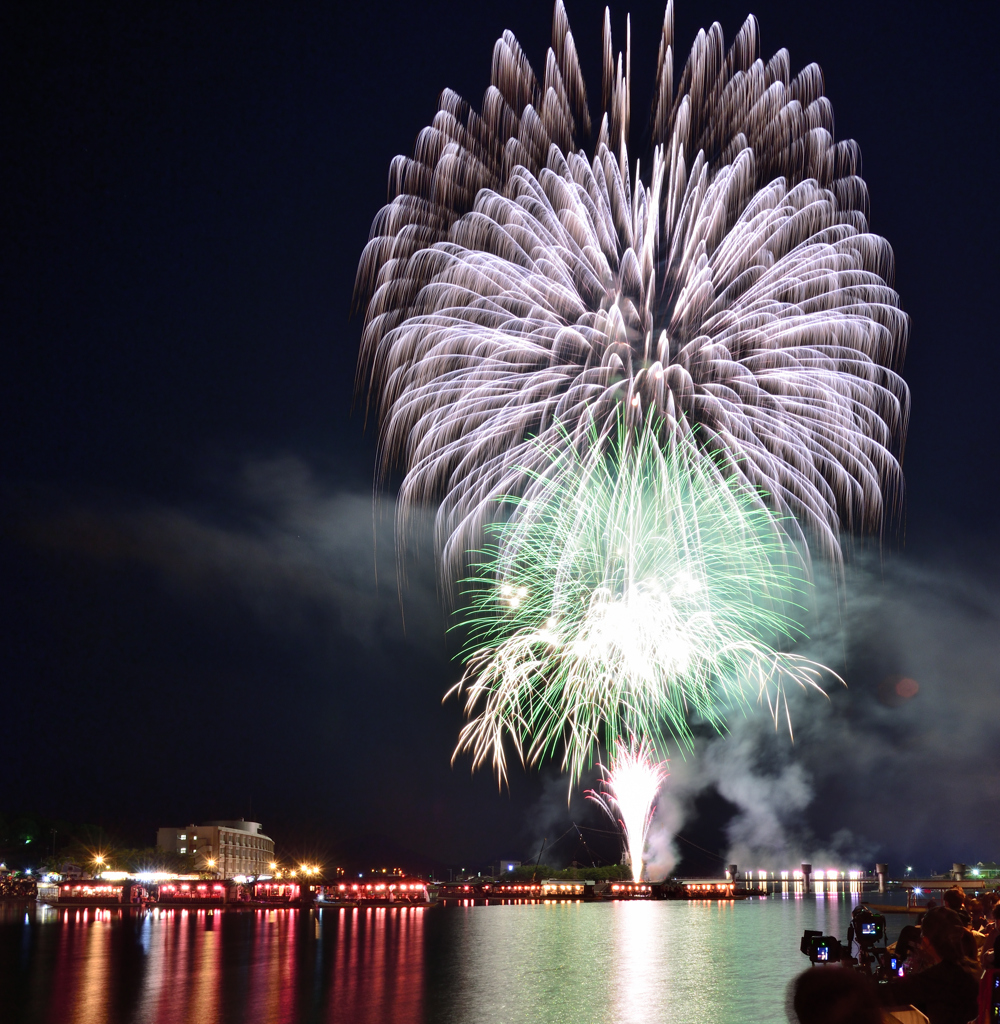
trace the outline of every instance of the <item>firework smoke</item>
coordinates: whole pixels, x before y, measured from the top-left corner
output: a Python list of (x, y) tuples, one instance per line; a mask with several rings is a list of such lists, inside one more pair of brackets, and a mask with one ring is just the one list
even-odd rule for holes
[(605, 811), (622, 829), (625, 847), (635, 883), (641, 880), (646, 836), (652, 817), (657, 793), (668, 775), (665, 762), (657, 762), (651, 746), (632, 736), (627, 744), (619, 744), (610, 758), (609, 767), (599, 764), (602, 777), (598, 783), (600, 790), (588, 790), (586, 796), (600, 805)]
[(390, 202), (377, 215), (358, 270), (355, 303), (366, 312), (358, 379), (379, 422), (381, 471), (402, 465), (401, 524), (408, 508), (438, 502), (436, 537), (445, 587), (460, 576), (501, 496), (535, 497), (552, 450), (603, 444), (615, 433), (622, 408), (633, 431), (656, 419), (667, 436), (685, 438), (769, 501), (793, 532), (801, 525), (826, 553), (838, 559), (840, 531), (879, 530), (901, 495), (899, 458), (908, 416), (908, 391), (900, 376), (908, 323), (890, 283), (893, 258), (888, 242), (867, 230), (867, 195), (855, 142), (834, 142), (832, 109), (816, 64), (792, 76), (787, 50), (761, 60), (756, 19), (750, 16), (727, 51), (719, 24), (699, 33), (676, 82), (672, 3), (666, 7), (649, 129), (650, 151), (641, 164), (630, 161), (631, 39), (615, 59), (607, 11), (604, 22), (602, 108), (594, 137), (576, 48), (562, 1), (557, 0), (543, 75), (536, 75), (513, 35), (506, 31), (494, 48), (492, 80), (479, 111), (446, 89), (433, 122), (419, 134), (412, 157), (396, 157), (389, 175)]

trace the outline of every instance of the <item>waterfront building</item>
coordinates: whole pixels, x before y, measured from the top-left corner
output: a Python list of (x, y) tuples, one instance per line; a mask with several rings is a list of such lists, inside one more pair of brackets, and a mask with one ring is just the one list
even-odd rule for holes
[(271, 874), (274, 857), (274, 844), (272, 839), (264, 834), (261, 823), (240, 819), (215, 821), (178, 827), (164, 827), (157, 830), (157, 846), (166, 851), (194, 856), (196, 869), (200, 872), (210, 873), (219, 878)]

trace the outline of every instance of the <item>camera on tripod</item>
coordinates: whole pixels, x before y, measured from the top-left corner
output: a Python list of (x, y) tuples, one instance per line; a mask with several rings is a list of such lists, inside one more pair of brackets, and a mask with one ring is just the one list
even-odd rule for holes
[(809, 957), (811, 962), (815, 964), (837, 963), (843, 958), (843, 948), (839, 940), (835, 937), (823, 935), (822, 931), (806, 930), (800, 943), (800, 951)]
[(884, 915), (875, 913), (863, 905), (859, 905), (852, 913), (852, 922), (848, 930), (848, 945), (853, 940), (864, 950), (870, 950), (885, 946), (886, 923)]
[(874, 912), (863, 904), (854, 909), (845, 945), (836, 938), (815, 930), (806, 930), (800, 942), (800, 950), (815, 965), (845, 963), (857, 970), (880, 980), (886, 980), (899, 974), (901, 963), (897, 958), (890, 956), (886, 948), (886, 924), (884, 915)]

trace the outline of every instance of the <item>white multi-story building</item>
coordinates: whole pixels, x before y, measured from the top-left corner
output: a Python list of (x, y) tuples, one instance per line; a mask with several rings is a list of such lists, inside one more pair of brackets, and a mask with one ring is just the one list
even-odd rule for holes
[(200, 872), (209, 872), (221, 878), (267, 874), (271, 874), (274, 860), (274, 844), (272, 839), (263, 833), (261, 823), (241, 820), (208, 821), (203, 824), (192, 824), (182, 827), (166, 827), (158, 829), (157, 846), (165, 851), (194, 855), (196, 869)]

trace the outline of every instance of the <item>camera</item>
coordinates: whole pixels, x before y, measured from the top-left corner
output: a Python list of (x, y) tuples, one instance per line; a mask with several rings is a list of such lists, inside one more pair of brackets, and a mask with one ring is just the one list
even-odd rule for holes
[(800, 951), (807, 956), (814, 965), (844, 963), (880, 982), (900, 976), (903, 962), (902, 958), (890, 955), (886, 949), (886, 923), (884, 915), (876, 913), (866, 906), (860, 905), (853, 910), (846, 943), (842, 944), (838, 939), (815, 930), (805, 930), (800, 943)]
[(800, 943), (800, 951), (809, 957), (812, 963), (817, 964), (836, 963), (840, 961), (843, 955), (843, 949), (839, 940), (835, 937), (823, 935), (820, 931), (806, 930)]
[(864, 906), (857, 906), (852, 913), (852, 922), (848, 932), (848, 938), (849, 944), (852, 939), (864, 950), (870, 950), (877, 947), (884, 947), (885, 943), (886, 926), (885, 917), (881, 914), (877, 914)]

